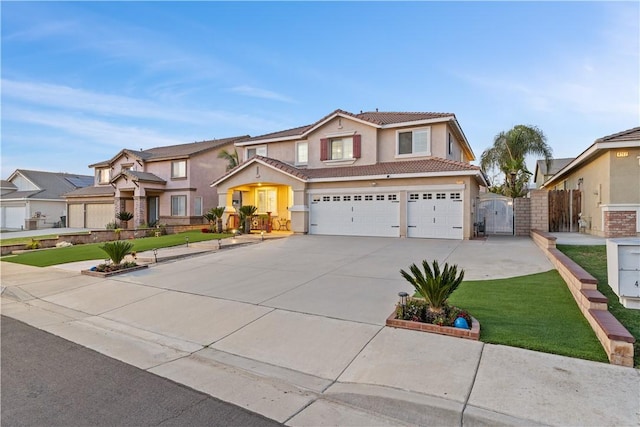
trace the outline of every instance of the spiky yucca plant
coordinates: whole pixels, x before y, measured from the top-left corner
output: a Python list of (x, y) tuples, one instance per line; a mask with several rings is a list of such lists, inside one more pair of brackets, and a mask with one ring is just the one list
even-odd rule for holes
[(120, 241), (106, 242), (102, 246), (98, 247), (103, 250), (109, 257), (113, 263), (113, 264), (118, 265), (120, 264), (126, 255), (130, 253), (134, 245), (130, 242), (122, 240), (124, 241)]
[(410, 274), (404, 270), (400, 270), (401, 275), (409, 282), (413, 285), (417, 293), (425, 299), (429, 306), (429, 311), (436, 313), (442, 313), (447, 300), (461, 283), (464, 277), (464, 270), (461, 270), (459, 276), (457, 273), (457, 265), (449, 266), (446, 262), (441, 272), (437, 259), (432, 262), (433, 269), (425, 259), (422, 263), (424, 274), (415, 263), (408, 268), (412, 274)]

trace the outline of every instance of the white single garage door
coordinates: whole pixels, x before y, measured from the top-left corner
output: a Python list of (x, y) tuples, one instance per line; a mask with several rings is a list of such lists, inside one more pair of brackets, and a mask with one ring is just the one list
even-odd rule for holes
[(67, 223), (69, 227), (76, 228), (85, 228), (84, 209), (84, 204), (72, 204), (68, 206), (68, 214), (69, 218), (67, 219)]
[(347, 194), (326, 194), (312, 195), (310, 203), (310, 234), (365, 236), (399, 237), (399, 218), (400, 214), (398, 193), (354, 193)]
[(2, 208), (2, 222), (1, 229), (22, 229), (25, 225), (26, 211), (26, 207), (22, 206), (7, 206)]
[(463, 206), (462, 193), (458, 191), (410, 191), (407, 196), (407, 237), (453, 239), (463, 239)]
[(105, 229), (107, 224), (115, 221), (115, 213), (113, 204), (86, 204), (86, 228), (95, 229)]

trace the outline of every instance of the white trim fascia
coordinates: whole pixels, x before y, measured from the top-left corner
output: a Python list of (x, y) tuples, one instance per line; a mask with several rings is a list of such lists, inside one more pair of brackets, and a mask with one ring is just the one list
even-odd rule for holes
[(287, 208), (287, 210), (291, 212), (308, 212), (309, 210), (308, 206), (302, 205), (293, 205)]
[[(6, 181), (13, 182), (10, 180), (19, 174), (21, 177), (30, 183), (41, 191), (44, 190), (44, 189), (37, 185), (25, 175), (21, 172), (17, 169)], [(36, 190), (16, 190), (19, 191), (38, 191)]]
[(311, 189), (306, 191), (308, 195), (327, 194), (366, 193), (382, 193), (406, 191), (438, 191), (465, 190), (465, 184), (430, 184), (426, 185), (402, 186), (397, 185), (391, 186), (362, 187), (344, 188)]
[(321, 122), (319, 122), (314, 125), (302, 134), (305, 136), (327, 123), (337, 117), (341, 117), (346, 119), (351, 120), (376, 128), (382, 128), (382, 126), (371, 122), (338, 112), (336, 112)]
[(306, 181), (310, 183), (329, 182), (360, 181), (373, 180), (399, 179), (418, 178), (446, 177), (449, 176), (475, 176), (479, 174), (479, 171), (455, 171), (441, 172), (419, 173), (396, 174), (380, 175), (370, 175), (350, 177), (315, 178), (311, 178)]
[(13, 199), (1, 198), (0, 201), (5, 202), (22, 202), (20, 201), (27, 202), (33, 201), (44, 202), (54, 202), (67, 203), (66, 199), (53, 199), (31, 198), (15, 198)]
[(573, 169), (579, 167), (579, 166), (598, 152), (601, 151), (619, 148), (635, 148), (640, 147), (640, 140), (634, 141), (604, 141), (596, 142), (589, 147), (571, 162), (547, 180), (540, 188), (546, 188), (547, 185), (558, 180)]
[(307, 182), (307, 180), (294, 175), (287, 172), (281, 169), (279, 169), (267, 163), (256, 158), (238, 168), (238, 169), (229, 174), (224, 176), (211, 184), (210, 183), (210, 187), (214, 187), (247, 168), (255, 163), (258, 163), (262, 165), (295, 179), (302, 182)]
[(601, 209), (604, 211), (622, 211), (632, 209), (630, 210), (635, 210), (640, 209), (640, 203), (629, 203), (627, 204), (604, 204), (600, 205)]

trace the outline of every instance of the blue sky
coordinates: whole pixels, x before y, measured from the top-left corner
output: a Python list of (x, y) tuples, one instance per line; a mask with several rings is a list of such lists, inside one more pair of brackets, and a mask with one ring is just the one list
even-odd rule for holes
[(556, 157), (575, 157), (597, 138), (640, 125), (640, 7), (638, 2), (353, 2), (349, 3), (251, 2), (2, 2), (1, 125), (1, 177), (6, 178), (17, 168), (92, 174), (87, 165), (110, 158), (124, 147), (136, 149), (248, 134), (257, 135), (312, 123), (339, 107), (348, 111), (430, 111), (455, 113), (478, 159), (497, 133), (518, 124), (536, 125), (544, 131)]

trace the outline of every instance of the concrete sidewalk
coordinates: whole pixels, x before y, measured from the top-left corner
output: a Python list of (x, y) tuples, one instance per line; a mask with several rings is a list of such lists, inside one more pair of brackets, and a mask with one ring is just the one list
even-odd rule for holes
[(472, 241), (295, 236), (150, 266), (145, 270), (106, 279), (81, 276), (78, 271), (65, 268), (35, 268), (2, 262), (2, 313), (110, 356), (289, 425), (605, 425), (638, 425), (640, 405), (640, 372), (634, 369), (383, 326), (397, 299), (397, 291), (410, 290), (397, 271), (425, 258), (457, 263), (465, 268), (468, 278), (508, 277), (550, 270), (550, 264), (529, 239), (492, 239)]

